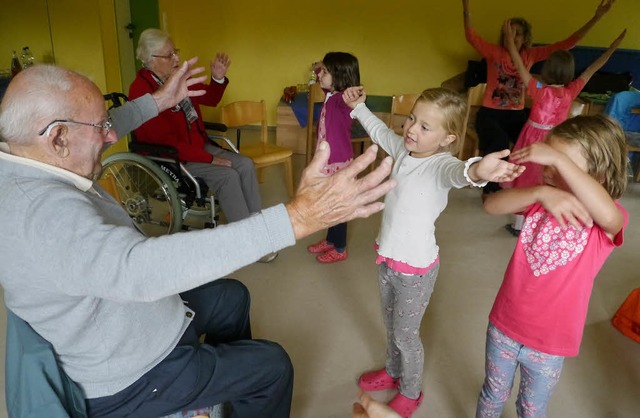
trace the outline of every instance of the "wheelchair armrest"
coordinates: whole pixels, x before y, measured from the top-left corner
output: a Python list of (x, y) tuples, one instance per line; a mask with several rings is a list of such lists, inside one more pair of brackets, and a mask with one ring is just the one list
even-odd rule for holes
[(171, 146), (158, 144), (144, 143), (136, 141), (134, 142), (132, 141), (129, 145), (130, 150), (133, 152), (145, 155), (174, 158), (178, 156), (178, 152), (177, 148)]
[(235, 145), (226, 137), (219, 135), (208, 135), (208, 140), (211, 142), (215, 145), (224, 148), (226, 148), (219, 143), (216, 141), (222, 141), (229, 149), (235, 153), (239, 153), (239, 151)]
[(220, 132), (226, 132), (228, 128), (227, 127), (226, 125), (221, 123), (211, 122), (204, 121), (204, 124), (205, 130), (212, 130)]

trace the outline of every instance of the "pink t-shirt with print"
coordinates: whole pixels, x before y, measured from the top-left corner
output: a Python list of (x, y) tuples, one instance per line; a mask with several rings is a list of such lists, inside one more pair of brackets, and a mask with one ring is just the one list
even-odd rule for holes
[(490, 321), (504, 334), (526, 346), (552, 355), (573, 356), (578, 355), (594, 279), (612, 250), (623, 244), (623, 232), (628, 222), (628, 212), (616, 202), (624, 217), (624, 227), (612, 241), (598, 225), (579, 230), (571, 226), (563, 229), (553, 217), (539, 204), (533, 204), (525, 213), (526, 219), (489, 317)]

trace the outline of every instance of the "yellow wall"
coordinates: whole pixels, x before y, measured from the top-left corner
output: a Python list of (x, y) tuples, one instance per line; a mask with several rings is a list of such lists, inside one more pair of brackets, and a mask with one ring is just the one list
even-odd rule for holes
[[(459, 1), (421, 0), (406, 1), (326, 0), (319, 2), (293, 2), (289, 0), (212, 2), (205, 0), (159, 0), (161, 16), (184, 58), (197, 54), (205, 64), (218, 51), (228, 51), (233, 62), (228, 74), (231, 81), (222, 103), (245, 99), (265, 99), (269, 108), (270, 124), (275, 124), (275, 108), (284, 87), (307, 81), (309, 64), (321, 59), (327, 51), (340, 50), (354, 53), (360, 61), (362, 82), (370, 94), (381, 95), (420, 91), (425, 88), (439, 85), (442, 81), (464, 70), (468, 59), (479, 57), (465, 42), (462, 27), (462, 7)], [(592, 16), (599, 0), (541, 0), (537, 2), (505, 0), (471, 0), (471, 10), (475, 26), (484, 37), (497, 40), (502, 20), (511, 16), (524, 15), (533, 24), (535, 42), (548, 43), (568, 36)], [(640, 3), (636, 0), (617, 0), (614, 8), (579, 44), (593, 46), (607, 46), (624, 26), (630, 29), (622, 47), (640, 49), (640, 32), (637, 28), (637, 19), (640, 14)], [(216, 111), (209, 111), (208, 115), (215, 116)]]
[[(228, 51), (233, 62), (228, 74), (231, 82), (222, 103), (244, 99), (266, 99), (271, 125), (275, 125), (275, 108), (285, 86), (306, 82), (310, 63), (319, 60), (327, 51), (340, 50), (352, 52), (359, 58), (363, 83), (370, 94), (381, 95), (418, 91), (436, 85), (465, 69), (467, 60), (479, 57), (468, 45), (463, 37), (460, 1), (402, 0), (395, 2), (376, 0), (329, 0), (314, 2), (236, 0), (227, 2), (203, 0), (159, 0), (161, 16), (184, 58), (197, 54), (204, 65), (218, 51)], [(112, 0), (3, 0), (0, 18), (0, 69), (9, 67), (11, 51), (28, 44), (34, 52), (38, 61), (50, 61), (54, 51), (57, 64), (81, 71), (93, 79), (104, 92), (121, 89), (115, 61), (117, 56)], [(592, 16), (599, 0), (540, 0), (535, 4), (528, 1), (498, 0), (471, 0), (472, 17), (477, 30), (488, 39), (497, 39), (502, 20), (511, 16), (525, 16), (533, 24), (535, 42), (546, 43), (566, 37)], [(640, 49), (640, 31), (636, 23), (640, 12), (640, 3), (636, 0), (617, 0), (612, 10), (582, 41), (581, 45), (606, 46), (624, 26), (630, 29), (622, 48)], [(49, 37), (47, 16), (50, 16), (52, 44)], [(214, 119), (218, 112), (211, 109), (207, 115)]]

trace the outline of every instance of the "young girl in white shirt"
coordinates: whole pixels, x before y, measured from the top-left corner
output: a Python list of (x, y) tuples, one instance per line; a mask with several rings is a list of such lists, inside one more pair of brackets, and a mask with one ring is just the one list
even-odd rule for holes
[(432, 293), (439, 267), (438, 247), (435, 238), (435, 221), (446, 206), (448, 193), (452, 187), (461, 188), (469, 185), (482, 186), (488, 181), (499, 182), (513, 180), (522, 172), (523, 168), (503, 160), (509, 153), (508, 149), (490, 154), (483, 158), (476, 157), (464, 162), (451, 155), (450, 146), (459, 137), (462, 130), (466, 105), (464, 99), (454, 92), (443, 88), (426, 89), (416, 102), (404, 125), (402, 138), (370, 112), (364, 104), (366, 96), (362, 87), (352, 87), (344, 92), (345, 102), (354, 109), (351, 116), (358, 119), (371, 138), (395, 160), (391, 176), (397, 181), (397, 186), (386, 195), (381, 228), (376, 242), (382, 309), (387, 330), (387, 358), (385, 368), (365, 373), (359, 378), (359, 386), (366, 391), (399, 388), (399, 392), (388, 404), (403, 417), (410, 417), (422, 402), (422, 376), (424, 360), (423, 347), (419, 333), (420, 323)]

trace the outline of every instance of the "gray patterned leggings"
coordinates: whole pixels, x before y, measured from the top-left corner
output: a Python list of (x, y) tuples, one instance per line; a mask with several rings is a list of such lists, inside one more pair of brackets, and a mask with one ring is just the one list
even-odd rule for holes
[(424, 350), (419, 333), (421, 320), (429, 303), (439, 269), (438, 260), (425, 275), (408, 275), (391, 270), (384, 261), (379, 267), (379, 283), (384, 321), (387, 331), (387, 353), (386, 370), (393, 377), (400, 377), (400, 393), (409, 398), (414, 399), (418, 398), (422, 389), (422, 376), (424, 361)]

